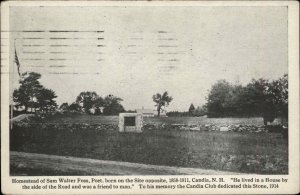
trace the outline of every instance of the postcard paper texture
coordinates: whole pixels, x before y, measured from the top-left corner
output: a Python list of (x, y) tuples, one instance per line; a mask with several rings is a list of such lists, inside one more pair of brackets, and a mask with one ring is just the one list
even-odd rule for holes
[(221, 1), (217, 2), (195, 1), (65, 1), (5, 1), (1, 6), (1, 187), (3, 194), (221, 194), (247, 193), (256, 194), (282, 194), (299, 192), (299, 17), (299, 3), (294, 1)]

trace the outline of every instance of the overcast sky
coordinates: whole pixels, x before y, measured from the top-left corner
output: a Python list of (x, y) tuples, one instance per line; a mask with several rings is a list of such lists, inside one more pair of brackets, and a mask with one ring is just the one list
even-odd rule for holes
[[(224, 79), (230, 82), (244, 84), (250, 82), (252, 78), (260, 78), (275, 79), (287, 72), (287, 7), (193, 7), (10, 7), (10, 44), (15, 38), (17, 51), (21, 66), (21, 72), (30, 71), (42, 73), (41, 83), (48, 88), (53, 89), (58, 96), (57, 103), (65, 102), (72, 103), (81, 91), (95, 91), (100, 95), (113, 94), (124, 99), (123, 104), (126, 109), (147, 108), (153, 108), (152, 94), (166, 90), (175, 98), (167, 110), (187, 110), (191, 102), (196, 106), (205, 103), (208, 91), (217, 80)], [(10, 65), (15, 72), (13, 79), (15, 88), (19, 77), (16, 72), (16, 66), (13, 62), (14, 55), (10, 55)], [(13, 51), (13, 43), (9, 50)]]

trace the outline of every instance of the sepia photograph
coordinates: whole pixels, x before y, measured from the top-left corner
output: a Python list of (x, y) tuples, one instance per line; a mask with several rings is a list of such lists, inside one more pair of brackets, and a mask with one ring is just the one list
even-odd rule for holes
[(9, 50), (11, 54), (8, 60), (12, 74), (10, 80), (10, 175), (61, 175), (186, 174), (222, 174), (234, 172), (240, 173), (271, 174), (288, 174), (288, 108), (287, 7), (168, 7), (168, 13), (165, 7), (145, 7), (142, 12), (138, 7), (10, 7)]
[(9, 106), (9, 138), (9, 176), (85, 176), (160, 175), (289, 175), (289, 169), (289, 57), (288, 32), (289, 12), (287, 6), (174, 6), (167, 4), (160, 6), (127, 6), (121, 3), (117, 6), (57, 6), (10, 6), (8, 18), (9, 26), (1, 29), (1, 74), (9, 74)]

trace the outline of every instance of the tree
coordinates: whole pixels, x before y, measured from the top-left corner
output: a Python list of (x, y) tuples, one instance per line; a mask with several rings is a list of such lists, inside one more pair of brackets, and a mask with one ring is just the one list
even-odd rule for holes
[(80, 106), (87, 113), (91, 114), (91, 109), (94, 109), (94, 114), (98, 115), (102, 113), (100, 108), (103, 108), (103, 114), (106, 115), (115, 115), (125, 111), (124, 107), (122, 106), (120, 102), (123, 101), (121, 98), (111, 95), (109, 95), (104, 98), (100, 96), (95, 92), (85, 91), (87, 92), (82, 92), (77, 96), (76, 100), (76, 104)]
[(20, 85), (19, 89), (16, 89), (13, 93), (13, 98), (17, 105), (17, 107), (24, 106), (24, 111), (27, 112), (28, 108), (31, 108), (31, 112), (36, 105), (35, 103), (36, 101), (36, 96), (38, 92), (42, 87), (39, 81), (38, 81), (41, 77), (42, 76), (38, 73), (32, 72), (26, 72), (22, 74), (20, 79), (19, 81)]
[(54, 99), (57, 97), (54, 91), (50, 89), (42, 88), (38, 91), (36, 98), (37, 98), (37, 105), (40, 109), (40, 111), (52, 111), (56, 109), (57, 107), (57, 105)]
[(287, 74), (280, 78), (271, 82), (265, 79), (253, 79), (250, 83), (245, 86), (237, 85), (232, 85), (227, 82), (228, 81), (222, 80), (213, 85), (211, 90), (208, 96), (207, 109), (209, 117), (228, 117), (237, 116), (239, 117), (244, 116), (248, 117), (253, 116), (259, 116), (263, 117), (265, 126), (269, 122), (273, 122), (276, 117), (281, 117), (287, 119), (288, 115), (288, 76)]
[(155, 103), (156, 103), (155, 105), (157, 108), (158, 116), (160, 116), (161, 109), (162, 111), (163, 109), (163, 108), (168, 106), (169, 104), (173, 99), (171, 96), (169, 96), (167, 91), (165, 91), (162, 95), (158, 93), (153, 95), (152, 98)]
[(104, 107), (103, 112), (104, 115), (116, 115), (120, 113), (125, 111), (124, 107), (122, 106), (120, 102), (123, 101), (121, 98), (111, 95), (107, 95), (103, 100)]
[(268, 122), (273, 122), (276, 117), (277, 117), (277, 113), (276, 108), (274, 102), (274, 98), (272, 94), (269, 92), (271, 83), (267, 80), (263, 79), (254, 80), (254, 78), (251, 83), (246, 86), (246, 98), (244, 108), (245, 112), (251, 113), (254, 115), (258, 116), (262, 116), (264, 120), (264, 124), (267, 125)]
[(192, 117), (195, 113), (195, 108), (193, 104), (191, 104), (189, 108), (189, 113)]
[(90, 113), (90, 109), (93, 108), (95, 104), (99, 98), (99, 96), (96, 92), (86, 91), (87, 92), (82, 92), (78, 95), (76, 99), (76, 103), (82, 107), (86, 113)]
[(71, 111), (76, 111), (77, 112), (81, 111), (81, 106), (75, 102), (71, 103), (73, 104), (70, 104), (69, 108), (67, 109)]
[(21, 77), (19, 81), (20, 86), (19, 88), (14, 90), (13, 95), (13, 99), (17, 108), (24, 107), (24, 111), (27, 112), (30, 107), (31, 111), (36, 111), (37, 107), (41, 110), (45, 109), (50, 110), (52, 110), (56, 108), (56, 103), (54, 99), (57, 97), (54, 92), (53, 90), (47, 89), (42, 86), (39, 81), (40, 77), (41, 79), (41, 74), (33, 72), (26, 72), (21, 75)]
[(285, 75), (277, 80), (272, 81), (274, 82), (269, 83), (267, 91), (267, 95), (269, 98), (269, 102), (272, 103), (272, 104), (274, 108), (273, 108), (277, 114), (277, 116), (279, 116), (287, 120), (288, 118), (288, 76), (286, 73)]
[(202, 107), (198, 106), (195, 111), (195, 116), (203, 116), (207, 114), (207, 106), (205, 105), (200, 106)]
[(100, 107), (104, 107), (105, 103), (104, 99), (103, 98), (99, 96), (94, 102), (94, 107), (99, 110), (100, 110)]
[(225, 112), (228, 110), (225, 103), (231, 101), (229, 100), (231, 95), (230, 93), (232, 89), (232, 87), (227, 81), (223, 80), (219, 80), (216, 84), (213, 85), (211, 90), (208, 96), (208, 101), (207, 105), (208, 115), (210, 117), (221, 117), (227, 115), (225, 114), (229, 114)]
[(27, 112), (28, 107), (28, 103), (30, 100), (30, 98), (28, 94), (27, 94), (25, 89), (23, 88), (18, 88), (20, 89), (15, 89), (13, 92), (13, 101), (15, 102), (15, 106), (17, 109), (24, 106), (24, 111)]

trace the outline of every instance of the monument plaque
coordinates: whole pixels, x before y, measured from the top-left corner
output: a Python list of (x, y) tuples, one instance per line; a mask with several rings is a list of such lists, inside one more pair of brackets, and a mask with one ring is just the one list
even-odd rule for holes
[(143, 117), (142, 114), (136, 113), (120, 113), (119, 116), (119, 132), (138, 132), (138, 133), (142, 132), (143, 121)]

